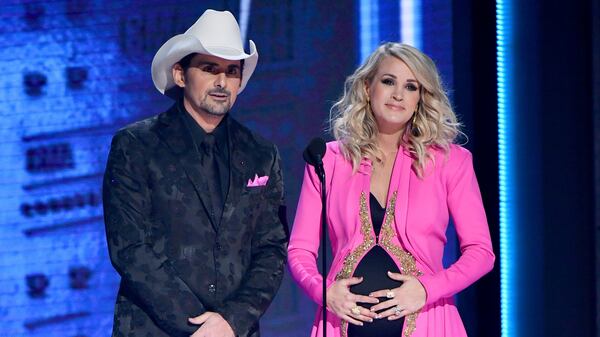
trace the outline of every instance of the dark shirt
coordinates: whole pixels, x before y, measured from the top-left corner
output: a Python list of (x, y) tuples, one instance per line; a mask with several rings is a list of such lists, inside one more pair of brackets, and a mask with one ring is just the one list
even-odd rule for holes
[[(229, 188), (229, 172), (230, 168), (229, 157), (228, 134), (227, 121), (228, 115), (227, 113), (212, 133), (215, 138), (215, 144), (217, 148), (216, 154), (217, 166), (221, 183), (220, 185), (221, 199), (224, 205)], [(208, 133), (194, 120), (192, 116), (185, 108), (181, 100), (178, 105), (183, 121), (190, 133), (200, 160), (201, 160), (204, 153), (199, 150), (203, 141)]]
[[(392, 289), (400, 286), (401, 282), (393, 280), (387, 276), (386, 271), (391, 271), (399, 274), (400, 271), (394, 261), (384, 249), (380, 246), (376, 245), (365, 255), (359, 263), (353, 275), (357, 277), (360, 276), (364, 277), (364, 281), (350, 287), (352, 293), (363, 295), (365, 296), (374, 291), (384, 289)], [(347, 337), (394, 337), (401, 336), (404, 322), (404, 318), (396, 320), (377, 319), (370, 323), (365, 323), (364, 326), (348, 325)], [(370, 210), (372, 223), (375, 235), (379, 236), (385, 216), (386, 209), (381, 206), (373, 194), (370, 194)], [(370, 309), (373, 304), (360, 303), (361, 306)], [(383, 301), (389, 300), (384, 297), (378, 300)], [(385, 311), (381, 309), (378, 313)]]

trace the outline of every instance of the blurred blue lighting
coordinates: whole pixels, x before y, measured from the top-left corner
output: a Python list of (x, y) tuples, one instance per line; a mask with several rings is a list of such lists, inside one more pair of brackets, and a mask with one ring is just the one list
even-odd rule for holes
[(515, 284), (517, 254), (516, 235), (514, 221), (515, 208), (512, 198), (514, 194), (514, 179), (513, 146), (511, 142), (513, 138), (512, 109), (512, 94), (509, 83), (513, 82), (512, 73), (512, 57), (511, 52), (512, 44), (511, 23), (512, 19), (510, 10), (512, 5), (510, 0), (496, 0), (497, 70), (498, 125), (499, 195), (500, 229), (500, 245), (501, 337), (512, 337), (517, 336), (516, 303), (517, 294)]
[[(379, 2), (368, 0), (359, 0), (359, 34), (360, 56), (359, 62), (363, 63), (365, 60), (382, 41), (380, 39), (380, 22), (386, 22), (380, 20), (380, 16), (385, 16), (390, 14), (385, 12), (380, 13)], [(417, 48), (422, 49), (422, 33), (421, 24), (422, 20), (421, 9), (421, 0), (399, 0), (398, 4), (399, 8), (400, 16), (399, 24), (397, 28), (400, 33), (400, 41), (408, 44)]]
[(359, 62), (362, 64), (379, 43), (379, 10), (377, 1), (364, 0), (360, 0), (359, 17), (360, 15), (359, 24), (360, 56)]
[(241, 31), (241, 35), (243, 43), (246, 43), (246, 39), (249, 22), (249, 20), (251, 9), (251, 0), (240, 0), (240, 17), (239, 19)]
[(421, 16), (421, 0), (400, 0), (400, 11), (401, 17), (400, 21), (401, 27), (401, 41), (414, 47), (422, 50)]

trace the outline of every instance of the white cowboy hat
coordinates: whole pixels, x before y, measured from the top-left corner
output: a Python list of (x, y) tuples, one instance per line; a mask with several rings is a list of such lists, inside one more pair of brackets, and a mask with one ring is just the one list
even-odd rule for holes
[(244, 52), (239, 25), (233, 15), (228, 11), (217, 11), (208, 9), (198, 19), (185, 33), (177, 35), (171, 38), (160, 47), (153, 59), (151, 69), (153, 82), (158, 91), (164, 94), (175, 86), (172, 74), (172, 66), (186, 56), (192, 53), (206, 54), (229, 60), (244, 60), (241, 85), (238, 92), (242, 92), (257, 65), (258, 55), (254, 42), (249, 39), (250, 55)]

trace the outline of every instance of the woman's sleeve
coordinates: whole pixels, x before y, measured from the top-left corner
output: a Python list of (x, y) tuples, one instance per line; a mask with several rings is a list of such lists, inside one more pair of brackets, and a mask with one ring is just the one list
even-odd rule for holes
[(493, 268), (495, 258), (492, 248), (489, 230), (479, 188), (473, 167), (471, 153), (460, 147), (457, 153), (463, 154), (463, 158), (454, 158), (459, 160), (459, 164), (453, 168), (449, 161), (449, 178), (447, 182), (447, 200), (448, 208), (452, 217), (459, 240), (461, 255), (457, 261), (448, 268), (434, 274), (420, 276), (419, 280), (423, 285), (427, 293), (426, 304), (431, 304), (442, 298), (450, 297), (469, 286), (488, 272)]
[[(320, 273), (317, 267), (317, 259), (319, 246), (321, 239), (321, 212), (322, 208), (321, 201), (321, 189), (320, 182), (313, 168), (307, 165), (305, 169), (304, 177), (288, 248), (288, 264), (291, 274), (298, 284), (311, 299), (319, 305), (322, 305), (323, 298), (322, 293), (322, 283), (323, 277)], [(334, 282), (328, 281), (327, 287)]]

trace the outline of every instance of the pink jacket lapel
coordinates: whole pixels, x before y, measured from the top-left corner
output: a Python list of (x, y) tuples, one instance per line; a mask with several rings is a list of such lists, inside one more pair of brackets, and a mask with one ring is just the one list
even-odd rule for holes
[(389, 204), (390, 198), (394, 191), (398, 191), (395, 211), (395, 228), (399, 238), (403, 247), (409, 251), (413, 251), (406, 234), (407, 218), (408, 213), (407, 212), (409, 200), (410, 179), (411, 173), (412, 159), (407, 151), (402, 150), (397, 153), (390, 182), (390, 186), (387, 203)]

